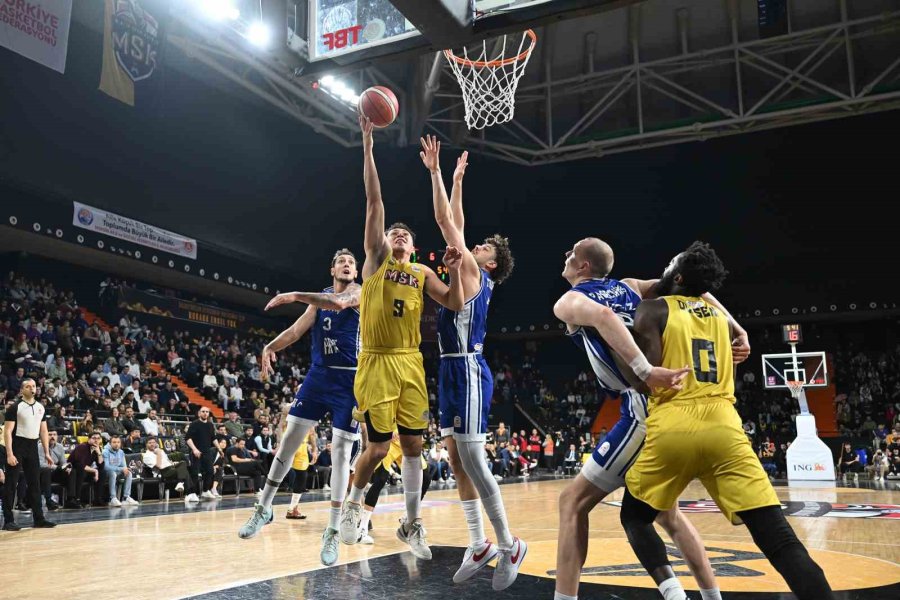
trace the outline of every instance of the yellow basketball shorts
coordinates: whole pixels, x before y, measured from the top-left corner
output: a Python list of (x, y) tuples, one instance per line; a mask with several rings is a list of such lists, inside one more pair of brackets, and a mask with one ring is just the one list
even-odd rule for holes
[(390, 436), (396, 426), (402, 429), (413, 430), (422, 430), (428, 427), (429, 409), (422, 354), (418, 352), (403, 354), (392, 354), (370, 353), (363, 351), (358, 357), (358, 367), (354, 384), (354, 392), (360, 411), (367, 415), (367, 420), (376, 432)]
[(716, 398), (707, 401), (671, 402), (662, 404), (652, 409), (646, 423), (647, 435), (644, 447), (638, 459), (625, 476), (627, 488), (634, 497), (661, 511), (673, 508), (679, 496), (693, 479), (699, 479), (726, 517), (734, 524), (741, 523), (738, 512), (781, 504), (742, 427), (739, 415), (729, 400)]

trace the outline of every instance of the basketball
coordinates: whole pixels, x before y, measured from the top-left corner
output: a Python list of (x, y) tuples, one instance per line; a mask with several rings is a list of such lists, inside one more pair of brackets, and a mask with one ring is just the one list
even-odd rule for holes
[(394, 122), (399, 113), (399, 104), (395, 95), (389, 88), (382, 86), (375, 86), (364, 90), (360, 96), (359, 107), (359, 112), (369, 118), (374, 126), (378, 128), (383, 128), (388, 126)]

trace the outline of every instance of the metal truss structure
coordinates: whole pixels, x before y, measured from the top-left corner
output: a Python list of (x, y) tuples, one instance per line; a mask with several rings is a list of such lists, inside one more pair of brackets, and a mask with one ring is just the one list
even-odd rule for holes
[[(688, 52), (685, 43), (680, 54), (644, 62), (635, 34), (630, 34), (632, 64), (596, 72), (589, 67), (580, 75), (555, 79), (547, 61), (544, 65), (544, 82), (521, 85), (517, 93), (517, 117), (512, 123), (461, 139), (460, 144), (521, 165), (536, 165), (563, 162), (852, 116), (900, 108), (900, 11), (848, 21), (844, 0), (840, 22), (770, 38), (742, 42), (733, 18), (730, 44), (697, 52)], [(449, 117), (461, 109), (461, 95), (438, 93), (426, 126), (443, 137), (453, 137), (447, 127), (459, 119)], [(860, 60), (858, 47), (875, 38), (886, 42), (892, 53)], [(530, 106), (540, 107), (544, 121), (519, 117), (521, 110), (527, 114)], [(630, 18), (633, 32), (640, 17), (639, 6), (632, 6)], [(557, 114), (557, 107), (568, 103), (570, 107)], [(576, 100), (580, 109), (571, 111), (572, 99)], [(873, 64), (883, 65), (873, 71)]]
[[(381, 83), (399, 91), (401, 106), (413, 107), (400, 125), (380, 133), (402, 146), (426, 129), (471, 150), (523, 165), (550, 164), (796, 125), (900, 108), (900, 10), (851, 20), (847, 17), (846, 0), (841, 0), (840, 17), (832, 23), (764, 39), (740, 40), (737, 18), (732, 18), (729, 44), (691, 52), (684, 32), (672, 32), (682, 42), (680, 50), (667, 57), (643, 60), (639, 41), (640, 5), (629, 6), (629, 63), (597, 71), (592, 58), (585, 60), (581, 73), (555, 78), (551, 52), (534, 65), (538, 76), (522, 82), (517, 93), (516, 120), (483, 132), (469, 132), (461, 125), (462, 99), (450, 70), (440, 55), (419, 60), (415, 87), (400, 85), (377, 66), (368, 66), (348, 76), (360, 89)], [(169, 36), (170, 44), (250, 93), (344, 147), (360, 144), (354, 108), (322, 92), (294, 73), (294, 67), (277, 56), (250, 51), (240, 38), (202, 29), (186, 20), (182, 35), (173, 31)], [(586, 51), (594, 33), (585, 35)], [(409, 89), (425, 90), (414, 95)]]

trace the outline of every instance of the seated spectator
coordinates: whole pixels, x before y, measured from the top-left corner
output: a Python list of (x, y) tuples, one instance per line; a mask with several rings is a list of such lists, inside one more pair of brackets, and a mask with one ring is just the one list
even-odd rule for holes
[(194, 492), (190, 475), (186, 462), (182, 461), (174, 462), (170, 460), (167, 454), (159, 445), (157, 438), (152, 437), (147, 439), (146, 451), (142, 453), (142, 460), (144, 464), (163, 479), (167, 486), (171, 485), (174, 490), (180, 492), (185, 491), (184, 502), (200, 502), (199, 498)]
[(578, 461), (578, 456), (575, 444), (570, 444), (569, 449), (564, 459), (564, 463), (566, 468), (568, 472), (574, 471), (577, 465)]
[(449, 454), (447, 450), (443, 448), (441, 442), (438, 440), (429, 452), (429, 456), (428, 463), (437, 468), (437, 476), (446, 481), (450, 477)]
[(219, 488), (223, 487), (224, 479), (224, 470), (227, 460), (225, 453), (228, 447), (228, 437), (224, 434), (217, 434), (213, 440), (213, 445), (210, 451), (211, 460), (213, 469), (213, 480), (212, 485), (209, 491), (215, 498), (222, 498)]
[(103, 457), (100, 447), (101, 437), (99, 433), (92, 433), (87, 442), (82, 443), (73, 448), (68, 458), (69, 463), (72, 467), (69, 482), (68, 498), (66, 504), (66, 508), (82, 508), (79, 498), (82, 485), (87, 477), (94, 487), (94, 502), (98, 505), (102, 504), (101, 499), (103, 492), (100, 475), (103, 465)]
[(122, 419), (122, 424), (126, 431), (130, 433), (132, 431), (136, 429), (142, 432), (142, 429), (138, 421), (135, 416), (135, 412), (132, 407), (125, 408), (124, 416)]
[[(133, 476), (125, 460), (125, 454), (122, 448), (122, 439), (118, 436), (112, 436), (109, 443), (103, 450), (103, 456), (104, 470), (109, 487), (109, 507), (115, 507), (139, 505), (139, 503), (131, 497), (131, 492)], [(117, 496), (117, 482), (120, 475), (124, 477), (123, 496), (122, 501)]]
[(104, 421), (105, 431), (111, 436), (117, 436), (121, 438), (127, 435), (127, 430), (120, 416), (119, 407), (115, 407), (111, 409), (111, 416)]
[(94, 424), (93, 415), (91, 410), (87, 410), (84, 417), (79, 423), (77, 432), (79, 436), (90, 436), (94, 431)]
[(860, 461), (857, 453), (853, 450), (850, 442), (845, 442), (843, 446), (838, 464), (839, 472), (845, 482), (847, 479), (847, 474), (852, 472), (854, 481), (858, 481), (858, 474), (863, 470), (863, 466)]
[(122, 368), (122, 372), (119, 377), (121, 385), (126, 389), (131, 387), (132, 383), (134, 379), (130, 372), (130, 366), (126, 363)]
[(495, 432), (494, 438), (494, 442), (499, 446), (508, 443), (510, 438), (509, 430), (505, 426), (504, 422), (500, 422)]
[(211, 367), (207, 369), (202, 381), (202, 388), (204, 397), (211, 400), (218, 393), (218, 381), (213, 373), (213, 369)]
[(230, 464), (238, 475), (252, 477), (254, 481), (254, 491), (262, 489), (262, 483), (267, 472), (262, 461), (253, 458), (250, 453), (246, 448), (246, 440), (243, 438), (238, 438), (233, 446), (229, 448), (226, 453)]
[(58, 443), (58, 433), (51, 430), (48, 434), (51, 463), (47, 463), (40, 441), (38, 441), (38, 454), (40, 466), (40, 478), (41, 494), (45, 498), (48, 512), (56, 510), (60, 507), (52, 498), (51, 485), (54, 481), (67, 487), (68, 481), (69, 467), (65, 455), (65, 451), (62, 445)]
[(268, 469), (271, 465), (277, 446), (271, 434), (268, 426), (264, 426), (261, 430), (260, 434), (254, 437), (254, 444), (256, 449), (260, 454), (259, 458)]
[(156, 410), (151, 409), (147, 418), (141, 421), (140, 424), (145, 434), (147, 435), (156, 437), (160, 435), (160, 427)]
[(243, 426), (236, 411), (231, 411), (228, 415), (228, 419), (224, 424), (224, 425), (229, 436), (236, 438), (243, 436)]
[(250, 454), (252, 458), (258, 458), (260, 455), (256, 447), (254, 429), (252, 425), (246, 425), (244, 428), (244, 433), (243, 438), (245, 441), (245, 447)]
[(138, 453), (143, 451), (143, 445), (141, 440), (142, 432), (139, 428), (135, 427), (129, 431), (128, 435), (122, 442), (123, 450), (129, 454)]
[(48, 431), (52, 431), (57, 433), (60, 435), (71, 435), (73, 431), (71, 422), (66, 419), (67, 408), (63, 405), (57, 405), (53, 410), (53, 414), (48, 420)]
[(774, 479), (777, 472), (777, 466), (774, 459), (775, 453), (775, 444), (767, 437), (760, 445), (758, 453), (762, 466), (771, 479)]
[(488, 442), (485, 447), (486, 457), (487, 462), (492, 474), (498, 481), (503, 479), (503, 474), (504, 468), (501, 460), (496, 451), (496, 445), (492, 442)]
[(147, 394), (139, 395), (131, 390), (128, 392), (133, 392), (132, 394), (135, 399), (136, 412), (146, 414), (150, 412), (150, 410), (154, 408), (153, 404), (151, 400), (151, 395)]

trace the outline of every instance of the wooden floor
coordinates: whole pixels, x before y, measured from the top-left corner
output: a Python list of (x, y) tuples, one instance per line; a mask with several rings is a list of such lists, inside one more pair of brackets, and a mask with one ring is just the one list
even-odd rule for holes
[[(220, 590), (232, 590), (225, 597), (350, 597), (367, 594), (365, 580), (353, 593), (337, 590), (317, 595), (309, 586), (284, 595), (276, 585), (260, 595), (250, 584), (315, 571), (319, 587), (334, 574), (347, 577), (350, 567), (319, 571), (320, 536), (327, 519), (328, 502), (305, 503), (303, 507), (310, 517), (304, 521), (284, 520), (286, 496), (278, 496), (275, 521), (253, 540), (240, 540), (236, 532), (248, 516), (247, 499), (217, 501), (184, 511), (180, 502), (148, 503), (134, 509), (111, 509), (119, 518), (107, 520), (108, 509), (96, 509), (86, 516), (103, 520), (61, 524), (56, 529), (0, 533), (0, 549), (4, 564), (0, 598), (10, 600), (41, 598), (159, 600), (190, 597)], [(900, 505), (900, 482), (889, 482), (878, 489), (838, 488), (777, 488), (792, 525), (826, 573), (835, 590), (859, 590), (846, 598), (900, 598)], [(788, 588), (758, 552), (745, 528), (732, 526), (706, 502), (684, 507), (706, 542), (723, 591), (752, 591), (757, 598), (776, 598)], [(529, 551), (521, 572), (546, 581), (555, 567), (558, 496), (569, 480), (561, 479), (503, 485), (502, 490), (513, 532), (529, 542)], [(620, 589), (617, 598), (645, 598), (640, 588), (653, 587), (650, 579), (643, 575), (619, 525), (616, 505), (600, 505), (591, 516), (591, 546), (583, 578), (582, 597), (614, 597), (586, 594), (594, 583), (598, 590)], [(466, 546), (467, 532), (455, 489), (431, 490), (422, 513), (432, 546)], [(373, 521), (375, 546), (341, 546), (341, 565), (403, 553), (405, 548), (393, 534), (402, 511), (402, 496), (384, 496)], [(430, 566), (405, 556), (402, 580), (415, 572), (437, 588), (420, 597), (468, 597), (465, 588), (428, 572)], [(538, 597), (521, 576), (508, 597)], [(684, 503), (709, 497), (696, 482), (681, 496)], [(451, 549), (441, 553), (453, 567), (461, 557), (461, 550)], [(696, 589), (690, 577), (682, 577), (686, 588)], [(67, 516), (64, 511), (51, 516), (61, 522)], [(176, 511), (152, 516), (141, 516), (165, 510)], [(620, 491), (606, 500), (620, 500)]]

